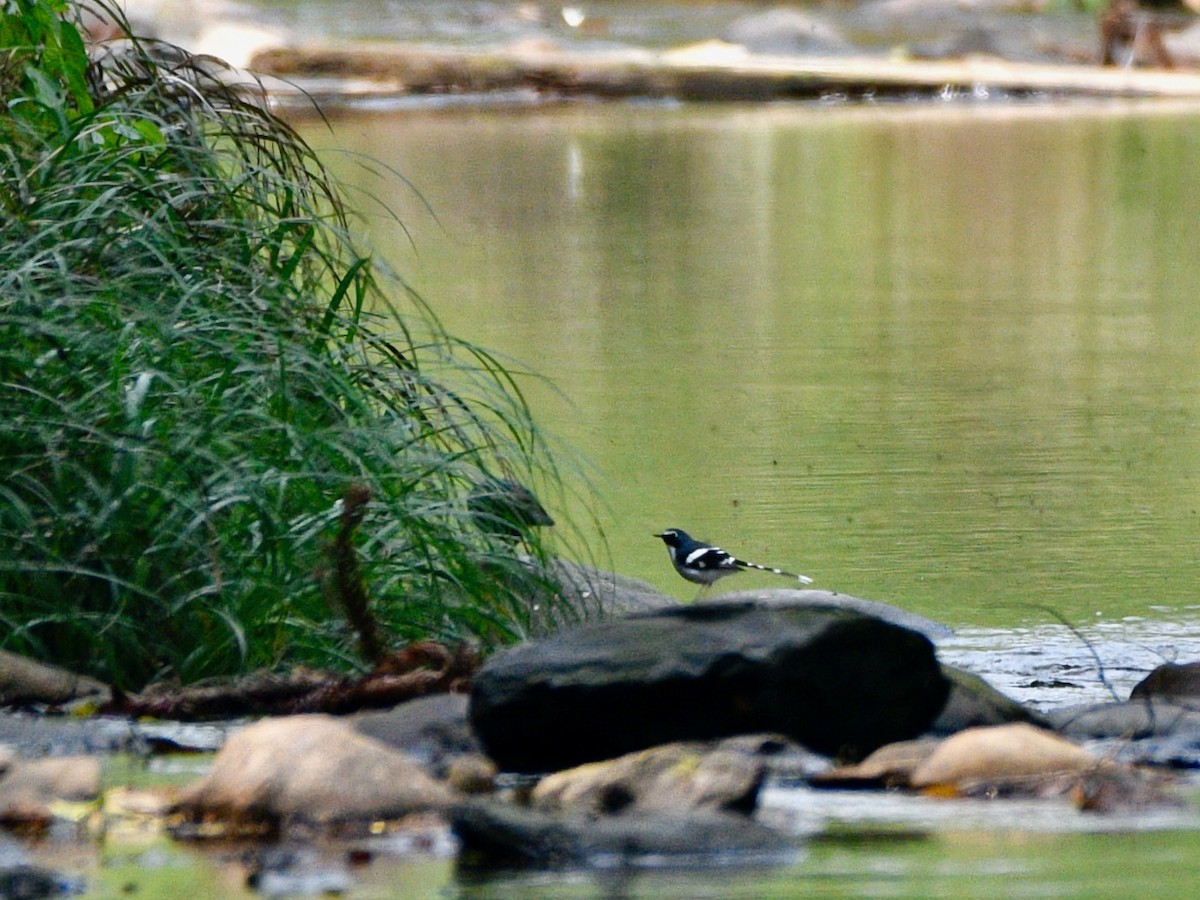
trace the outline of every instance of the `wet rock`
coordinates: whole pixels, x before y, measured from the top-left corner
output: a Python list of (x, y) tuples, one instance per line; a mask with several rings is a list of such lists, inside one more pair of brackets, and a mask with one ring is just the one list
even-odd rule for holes
[(218, 751), (224, 743), (230, 730), (238, 728), (241, 724), (229, 723), (200, 723), (152, 720), (130, 724), (134, 737), (148, 751), (162, 753), (209, 753)]
[(931, 727), (930, 732), (937, 735), (949, 735), (969, 728), (993, 726), (1014, 722), (1025, 722), (1046, 728), (1047, 724), (1042, 716), (998, 691), (977, 675), (948, 665), (943, 665), (941, 670), (951, 685), (949, 697), (943, 709)]
[(1133, 688), (1130, 695), (1130, 700), (1141, 700), (1162, 699), (1176, 705), (1192, 708), (1200, 707), (1200, 663), (1179, 664), (1167, 663), (1159, 666)]
[(471, 730), (467, 717), (468, 699), (465, 694), (438, 694), (409, 701), (389, 710), (359, 714), (348, 720), (356, 731), (415, 757), (441, 776), (455, 758), (464, 754), (480, 754), (481, 746)]
[(0, 706), (13, 706), (36, 704), (61, 705), (84, 699), (102, 703), (107, 702), (111, 697), (111, 688), (95, 679), (77, 674), (5, 651), (0, 649)]
[(911, 774), (910, 783), (916, 788), (952, 787), (961, 792), (970, 790), (981, 784), (988, 785), (1050, 775), (1083, 773), (1097, 767), (1098, 761), (1080, 747), (1052, 732), (1021, 723), (993, 727), (968, 729), (944, 740)]
[(1200, 664), (1161, 664), (1133, 688), (1128, 701), (1070, 707), (1052, 712), (1048, 718), (1062, 734), (1079, 739), (1106, 740), (1116, 742), (1113, 751), (1122, 761), (1187, 769), (1200, 768)]
[(85, 884), (81, 878), (70, 877), (32, 863), (23, 845), (6, 837), (0, 832), (0, 897), (4, 900), (20, 900), (67, 895), (84, 894)]
[(715, 749), (748, 756), (764, 765), (768, 779), (780, 784), (805, 782), (813, 773), (828, 770), (830, 762), (827, 757), (809, 751), (784, 735), (765, 733), (739, 735), (721, 740), (714, 745)]
[(81, 719), (10, 713), (0, 713), (0, 745), (9, 745), (24, 757), (46, 756), (82, 755), (140, 750), (146, 744), (141, 735), (142, 724), (109, 717)]
[(531, 802), (534, 807), (545, 811), (560, 810), (591, 814), (654, 810), (679, 812), (700, 809), (747, 813), (753, 811), (766, 771), (765, 763), (748, 754), (699, 743), (675, 743), (631, 754), (609, 761), (589, 764), (546, 776), (533, 790)]
[(439, 694), (413, 700), (386, 711), (363, 713), (348, 720), (356, 731), (412, 756), (438, 777), (464, 794), (487, 793), (492, 790), (497, 772), (496, 766), (482, 754), (482, 750), (470, 727), (467, 717), (468, 699), (465, 694)]
[(142, 754), (158, 752), (214, 752), (224, 743), (228, 731), (241, 726), (235, 723), (212, 723), (200, 724), (163, 720), (137, 721), (111, 716), (84, 718), (0, 713), (0, 745), (8, 745), (25, 757), (128, 753)]
[(1014, 55), (1011, 40), (1005, 32), (996, 29), (983, 22), (976, 22), (947, 34), (936, 36), (930, 40), (916, 43), (911, 46), (910, 51), (913, 57), (919, 59), (946, 59), (959, 57), (984, 55), (1001, 57)]
[[(590, 566), (563, 560), (557, 560), (552, 563), (551, 574), (561, 588), (561, 592), (570, 602), (571, 608), (580, 611), (586, 619), (602, 619), (677, 607), (681, 605), (678, 600), (657, 590), (647, 582)], [(538, 634), (547, 634), (554, 630), (556, 623), (547, 617), (539, 622)]]
[(53, 817), (52, 806), (59, 802), (89, 803), (98, 797), (101, 784), (101, 767), (98, 757), (63, 757), (44, 759), (10, 759), (0, 778), (0, 820), (10, 823), (48, 823)]
[(811, 785), (819, 787), (874, 787), (891, 788), (910, 787), (912, 780), (912, 773), (932, 755), (942, 742), (941, 738), (931, 737), (915, 740), (892, 743), (878, 749), (861, 762), (853, 765), (839, 766), (824, 772), (814, 774), (810, 779)]
[(4, 900), (37, 900), (41, 898), (53, 897), (83, 893), (83, 883), (77, 879), (71, 879), (43, 867), (27, 864), (19, 864), (11, 866), (0, 866), (0, 897)]
[(1117, 756), (1124, 762), (1140, 765), (1153, 765), (1176, 769), (1200, 769), (1200, 729), (1196, 729), (1132, 742), (1121, 742), (1114, 748)]
[(462, 843), (460, 865), (486, 867), (530, 866), (551, 868), (595, 865), (607, 868), (650, 864), (711, 865), (782, 863), (796, 859), (796, 844), (789, 838), (744, 816), (707, 812), (684, 815), (652, 815), (588, 817), (579, 815), (555, 814), (493, 802), (473, 802), (454, 807), (450, 824)]
[(344, 894), (353, 887), (353, 879), (345, 864), (321, 858), (313, 848), (299, 845), (280, 847), (262, 847), (249, 850), (242, 861), (246, 869), (245, 883), (247, 887), (266, 897), (301, 897), (336, 896)]
[(415, 760), (375, 740), (357, 733), (348, 723), (321, 714), (260, 721), (232, 735), (217, 756), (209, 773), (183, 793), (176, 808), (189, 817), (215, 816), (229, 821), (232, 827), (285, 824), (296, 822), (323, 824), (398, 818), (414, 811), (446, 807), (455, 796), (449, 787), (427, 775)]
[(705, 740), (746, 733), (779, 732), (820, 753), (860, 758), (883, 744), (920, 735), (940, 712), (949, 691), (929, 640), (918, 633), (850, 610), (821, 606), (758, 607), (748, 602), (685, 607), (580, 627), (495, 654), (477, 674), (471, 695), (470, 720), (486, 751), (502, 769), (521, 772), (553, 771), (681, 740)]
[(921, 633), (932, 641), (951, 636), (954, 632), (949, 626), (888, 604), (827, 590), (807, 589), (777, 588), (739, 591), (720, 594), (709, 599), (702, 598), (696, 601), (696, 605), (735, 603), (748, 603), (763, 607), (825, 607), (850, 610)]
[(522, 582), (519, 589), (528, 600), (530, 613), (528, 631), (530, 637), (543, 637), (582, 623), (681, 606), (677, 599), (662, 593), (646, 582), (587, 565), (564, 560), (552, 560), (545, 570), (551, 584)]
[(849, 9), (840, 23), (848, 34), (864, 45), (876, 50), (905, 49), (917, 58), (934, 59), (987, 55), (1017, 61), (1063, 62), (1069, 60), (1094, 59), (1095, 25), (1085, 18), (1016, 15), (1022, 11), (1020, 0), (965, 0), (961, 3), (942, 0), (868, 0)]
[(1112, 752), (1124, 762), (1165, 766), (1184, 769), (1200, 768), (1200, 710), (1176, 705), (1160, 700), (1132, 699), (1126, 702), (1078, 706), (1052, 712), (1048, 717), (1060, 732), (1072, 738), (1113, 742)]
[(1078, 739), (1120, 738), (1129, 740), (1180, 735), (1200, 735), (1200, 711), (1160, 701), (1132, 700), (1125, 702), (1107, 703), (1068, 707), (1048, 713), (1047, 718), (1055, 729), (1065, 736)]

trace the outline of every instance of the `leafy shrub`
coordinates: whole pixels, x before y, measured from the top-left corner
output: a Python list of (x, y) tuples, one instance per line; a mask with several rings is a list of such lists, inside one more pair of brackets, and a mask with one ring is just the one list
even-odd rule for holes
[(521, 635), (529, 622), (528, 596), (546, 586), (543, 551), (532, 528), (522, 527), (518, 544), (468, 508), (481, 483), (553, 480), (553, 467), (512, 378), (492, 356), (445, 334), (428, 308), (409, 290), (391, 302), (374, 264), (354, 248), (341, 198), (308, 146), (243, 88), (228, 85), (218, 64), (150, 43), (127, 40), (90, 59), (64, 0), (15, 0), (0, 23), (0, 255), (0, 638), (0, 645), (132, 687), (167, 676), (188, 680), (286, 661), (326, 665), (354, 664), (354, 637), (337, 607), (348, 575), (331, 563), (330, 545), (347, 490), (370, 493), (355, 535), (360, 583), (369, 587), (377, 620), (393, 639), (481, 637), (496, 642)]

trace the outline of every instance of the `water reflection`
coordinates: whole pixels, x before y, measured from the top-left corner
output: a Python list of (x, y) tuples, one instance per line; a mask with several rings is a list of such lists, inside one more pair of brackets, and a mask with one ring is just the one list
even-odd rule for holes
[[(1073, 111), (1015, 105), (952, 109), (576, 106), (558, 109), (431, 112), (348, 118), (306, 132), (319, 147), (346, 148), (380, 159), (412, 180), (422, 197), (332, 151), (325, 156), (345, 179), (385, 200), (412, 232), (412, 243), (385, 219), (372, 220), (372, 239), (433, 302), (452, 330), (528, 362), (553, 378), (571, 402), (535, 382), (528, 389), (544, 423), (583, 450), (599, 471), (606, 529), (617, 569), (690, 598), (648, 532), (672, 525), (817, 577), (819, 586), (885, 600), (952, 623), (1007, 625), (1045, 620), (1030, 604), (1050, 605), (1074, 619), (1145, 614), (1151, 604), (1179, 606), (1193, 600), (1197, 558), (1200, 368), (1196, 363), (1200, 259), (1193, 249), (1200, 195), (1192, 164), (1200, 147), (1200, 119), (1191, 112), (1109, 105)], [(737, 588), (772, 583), (743, 575)]]

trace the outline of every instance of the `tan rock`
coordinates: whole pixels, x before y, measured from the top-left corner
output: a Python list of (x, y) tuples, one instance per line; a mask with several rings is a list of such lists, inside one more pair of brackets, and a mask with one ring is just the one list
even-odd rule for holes
[(176, 808), (192, 816), (211, 814), (232, 818), (298, 819), (318, 823), (397, 818), (415, 811), (445, 807), (456, 796), (450, 788), (425, 773), (415, 759), (358, 733), (346, 722), (320, 714), (264, 720), (233, 734), (218, 755), (208, 775), (185, 791)]
[(812, 784), (820, 786), (868, 785), (880, 785), (890, 787), (909, 786), (912, 774), (944, 742), (937, 738), (925, 738), (917, 740), (892, 743), (878, 749), (858, 764), (841, 766), (813, 775), (810, 780)]
[(682, 742), (653, 748), (603, 762), (587, 764), (547, 776), (534, 789), (531, 800), (533, 806), (543, 810), (572, 810), (593, 813), (609, 813), (631, 808), (641, 810), (684, 810), (697, 809), (749, 811), (753, 809), (766, 769), (765, 763), (751, 755), (698, 743)]
[(961, 786), (982, 781), (1000, 781), (1064, 773), (1080, 773), (1095, 768), (1099, 763), (1083, 749), (1054, 733), (1025, 724), (1020, 723), (992, 727), (967, 729), (944, 740), (925, 761), (916, 767), (911, 776), (912, 787)]
[(48, 820), (53, 817), (50, 807), (57, 802), (86, 803), (95, 800), (99, 795), (101, 784), (101, 765), (98, 757), (74, 756), (30, 760), (12, 759), (0, 780), (0, 820)]

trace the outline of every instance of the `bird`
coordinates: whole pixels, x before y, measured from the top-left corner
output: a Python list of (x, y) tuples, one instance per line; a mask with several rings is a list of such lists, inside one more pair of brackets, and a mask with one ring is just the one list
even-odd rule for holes
[(710, 586), (719, 579), (746, 569), (755, 569), (795, 579), (804, 584), (813, 583), (810, 577), (739, 559), (720, 548), (695, 539), (681, 529), (671, 528), (652, 535), (664, 540), (672, 563), (679, 574), (688, 581), (702, 585), (702, 589)]
[(555, 522), (528, 487), (512, 479), (487, 476), (477, 485), (467, 501), (468, 508), (479, 529), (512, 544), (523, 539), (531, 527), (553, 526)]

